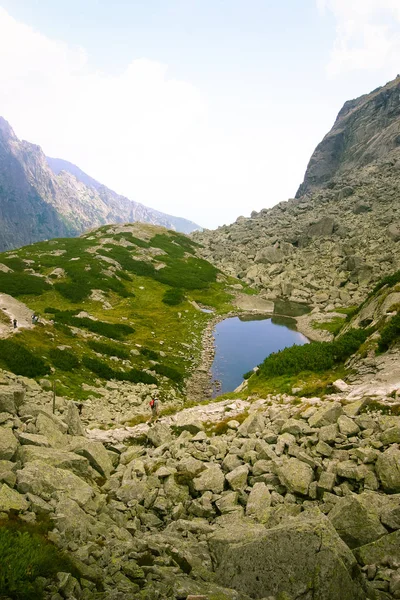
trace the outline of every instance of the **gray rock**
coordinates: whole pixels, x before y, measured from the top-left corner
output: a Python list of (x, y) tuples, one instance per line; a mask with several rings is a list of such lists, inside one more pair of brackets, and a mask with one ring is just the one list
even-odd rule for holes
[(200, 475), (193, 480), (194, 489), (199, 492), (210, 491), (216, 493), (220, 493), (223, 491), (225, 478), (221, 468), (217, 465), (210, 464)]
[(24, 496), (9, 487), (5, 484), (0, 486), (0, 513), (3, 512), (7, 513), (11, 511), (16, 512), (23, 512), (29, 509), (29, 503)]
[(21, 445), (30, 445), (44, 447), (48, 447), (50, 446), (49, 442), (46, 437), (42, 435), (23, 432), (18, 432), (18, 438)]
[(355, 549), (354, 553), (359, 563), (363, 565), (369, 565), (386, 564), (389, 562), (400, 562), (400, 529), (390, 534), (385, 535), (378, 540), (367, 545)]
[(249, 415), (243, 422), (239, 427), (238, 431), (242, 436), (246, 437), (253, 433), (260, 432), (265, 428), (265, 421), (263, 417), (260, 413), (256, 412)]
[(246, 506), (246, 515), (254, 518), (261, 523), (266, 523), (270, 517), (271, 511), (270, 507), (271, 505), (271, 495), (265, 483), (260, 482), (254, 484), (248, 498)]
[(11, 460), (14, 456), (17, 450), (18, 446), (18, 442), (16, 438), (11, 429), (2, 427), (0, 430), (0, 460)]
[(94, 491), (92, 487), (86, 483), (76, 475), (66, 470), (53, 467), (41, 461), (29, 462), (23, 469), (17, 471), (17, 489), (22, 493), (32, 493), (47, 501), (51, 498), (53, 493), (61, 493), (74, 500), (81, 506), (85, 506), (94, 495)]
[(108, 453), (101, 442), (92, 441), (82, 437), (75, 436), (70, 442), (68, 447), (70, 451), (79, 455), (87, 459), (91, 466), (103, 477), (109, 478), (113, 470), (111, 459)]
[(284, 461), (282, 465), (278, 469), (278, 476), (281, 482), (290, 492), (305, 495), (309, 494), (308, 493), (309, 486), (314, 479), (313, 469), (303, 462), (295, 458), (291, 458)]
[(156, 447), (158, 447), (165, 443), (167, 443), (172, 440), (172, 433), (169, 427), (162, 423), (157, 423), (149, 428), (146, 434), (149, 441)]
[(343, 410), (342, 406), (338, 403), (333, 403), (332, 405), (327, 407), (325, 406), (320, 409), (309, 418), (309, 423), (310, 427), (318, 428), (323, 426), (330, 425), (337, 422), (338, 418), (343, 414)]
[(248, 465), (241, 465), (226, 475), (226, 480), (228, 481), (229, 485), (233, 489), (231, 490), (237, 491), (244, 490), (247, 485), (247, 479), (249, 471)]
[(340, 432), (348, 437), (356, 435), (360, 432), (360, 429), (356, 423), (351, 419), (345, 415), (341, 415), (338, 419), (337, 422)]
[(383, 489), (387, 492), (392, 493), (396, 493), (400, 492), (400, 450), (394, 448), (390, 448), (379, 456), (376, 462), (376, 471)]
[(88, 479), (90, 478), (89, 462), (86, 459), (72, 452), (68, 452), (52, 448), (49, 448), (27, 445), (20, 447), (19, 453), (19, 457), (23, 465), (36, 461), (41, 461), (47, 464), (60, 469), (65, 469), (71, 471), (81, 478)]
[(355, 548), (367, 544), (378, 539), (388, 532), (381, 524), (378, 511), (374, 510), (374, 506), (368, 501), (368, 497), (362, 495), (358, 496), (353, 495), (345, 497), (339, 499), (332, 510), (329, 514), (329, 518), (338, 533), (345, 543), (351, 548)]
[(85, 431), (81, 421), (78, 409), (74, 402), (69, 401), (67, 406), (67, 410), (64, 418), (66, 423), (68, 427), (68, 432), (70, 435), (83, 436), (85, 435)]
[(236, 525), (232, 523), (231, 529), (217, 532), (210, 539), (210, 547), (215, 558), (217, 579), (221, 585), (227, 585), (254, 598), (278, 597), (299, 598), (307, 592), (315, 600), (363, 600), (365, 595), (360, 585), (353, 578), (356, 571), (356, 562), (351, 552), (337, 534), (327, 518), (318, 512), (300, 516), (272, 529), (261, 531), (247, 529), (245, 534), (237, 525), (235, 534), (232, 530)]

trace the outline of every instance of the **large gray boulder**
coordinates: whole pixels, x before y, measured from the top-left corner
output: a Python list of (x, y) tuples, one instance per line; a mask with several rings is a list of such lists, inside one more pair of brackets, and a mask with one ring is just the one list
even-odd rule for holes
[(367, 545), (358, 548), (353, 551), (359, 563), (365, 565), (374, 564), (372, 565), (381, 564), (386, 564), (391, 561), (396, 562), (400, 562), (400, 529), (390, 534), (384, 536), (378, 540)]
[(387, 533), (387, 531), (380, 522), (379, 513), (371, 502), (368, 495), (361, 494), (360, 496), (354, 495), (340, 498), (329, 514), (329, 519), (342, 539), (351, 548), (355, 548), (369, 543), (378, 539)]
[(22, 512), (28, 510), (29, 504), (25, 497), (15, 490), (10, 488), (8, 485), (4, 484), (0, 486), (0, 512)]
[(284, 258), (284, 255), (280, 249), (271, 246), (262, 249), (256, 254), (255, 261), (257, 263), (272, 264), (282, 262)]
[(224, 488), (224, 483), (225, 479), (224, 474), (219, 466), (220, 465), (213, 465), (211, 464), (200, 475), (193, 480), (194, 489), (199, 492), (210, 491), (214, 493), (221, 493)]
[(289, 492), (295, 493), (303, 495), (307, 495), (311, 483), (314, 479), (313, 469), (305, 463), (295, 458), (291, 458), (283, 461), (283, 464), (278, 469), (278, 476), (282, 484), (287, 488)]
[(261, 523), (266, 523), (270, 517), (271, 511), (271, 495), (266, 485), (262, 481), (254, 484), (248, 498), (246, 506), (246, 516), (252, 517), (257, 521)]
[(310, 427), (318, 428), (336, 423), (339, 417), (343, 414), (343, 410), (342, 406), (338, 403), (333, 403), (332, 405), (327, 407), (325, 406), (320, 409), (313, 414), (309, 419), (309, 423)]
[(383, 489), (387, 492), (392, 493), (396, 493), (400, 492), (400, 450), (394, 448), (390, 448), (379, 456), (376, 462), (376, 471)]
[(17, 471), (17, 488), (20, 493), (31, 493), (36, 495), (47, 501), (51, 499), (53, 494), (64, 494), (68, 497), (76, 501), (80, 506), (84, 506), (91, 500), (94, 495), (94, 491), (92, 487), (72, 472), (62, 469), (56, 468), (42, 461), (29, 462), (23, 469)]
[(72, 452), (67, 452), (53, 448), (48, 448), (29, 445), (25, 445), (20, 448), (18, 455), (23, 465), (35, 461), (41, 461), (54, 467), (71, 471), (81, 478), (90, 478), (90, 473), (89, 464), (86, 458), (84, 458)]
[(21, 388), (15, 389), (11, 387), (7, 387), (6, 389), (0, 391), (0, 413), (3, 412), (10, 413), (15, 415), (20, 406), (23, 404), (25, 397), (25, 391)]
[(18, 442), (11, 429), (2, 427), (0, 430), (0, 460), (8, 460), (12, 459), (15, 454), (18, 447)]
[[(268, 597), (306, 598), (316, 600), (365, 600), (365, 595), (358, 580), (354, 578), (357, 573), (356, 561), (352, 553), (340, 538), (327, 518), (316, 510), (301, 515), (271, 529), (265, 530), (248, 530), (243, 533), (233, 521), (230, 529), (218, 531), (210, 539), (210, 547), (214, 557), (217, 578), (220, 584), (229, 586), (256, 599), (264, 599)], [(232, 531), (235, 527), (237, 532)]]
[(75, 436), (70, 442), (68, 449), (72, 452), (84, 457), (97, 472), (103, 477), (108, 478), (113, 470), (113, 466), (109, 454), (101, 442), (89, 440), (87, 438)]
[(65, 421), (68, 427), (68, 432), (70, 435), (83, 436), (85, 435), (85, 431), (82, 423), (80, 417), (79, 412), (77, 407), (73, 401), (69, 401), (67, 406), (67, 410), (64, 416)]

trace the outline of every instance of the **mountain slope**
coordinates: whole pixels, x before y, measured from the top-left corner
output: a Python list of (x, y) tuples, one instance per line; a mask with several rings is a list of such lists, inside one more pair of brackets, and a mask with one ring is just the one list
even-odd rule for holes
[(232, 225), (194, 235), (194, 239), (204, 244), (203, 256), (226, 272), (241, 278), (264, 292), (265, 297), (272, 299), (280, 297), (317, 306), (348, 306), (358, 304), (365, 296), (371, 283), (400, 268), (400, 147), (397, 142), (400, 132), (400, 78), (378, 90), (344, 105), (332, 130), (314, 152), (298, 197), (259, 212), (253, 212), (250, 218), (239, 217)]
[[(127, 213), (131, 222), (137, 221), (150, 223), (158, 225), (184, 233), (189, 233), (202, 228), (193, 222), (182, 218), (169, 215), (147, 207), (118, 194), (91, 177), (74, 164), (62, 159), (46, 157), (47, 162), (54, 173), (62, 176), (66, 173), (73, 175), (77, 180), (83, 183), (87, 186), (96, 190), (99, 196), (106, 206), (110, 208), (115, 215)], [(120, 223), (120, 219), (116, 218), (115, 220)]]
[(90, 185), (66, 170), (56, 175), (51, 169), (40, 147), (25, 141), (19, 140), (8, 123), (0, 116), (0, 250), (13, 248), (49, 238), (64, 236), (75, 236), (88, 229), (108, 223), (132, 222), (138, 220), (186, 231), (192, 231), (199, 227), (189, 221), (169, 216), (122, 197), (86, 176), (79, 169), (76, 173)]
[[(210, 264), (197, 256), (198, 245), (185, 235), (148, 224), (135, 223), (128, 225), (107, 225), (77, 238), (54, 239), (0, 254), (0, 337), (8, 336), (0, 341), (0, 365), (21, 375), (56, 378), (59, 396), (85, 397), (84, 384), (95, 382), (102, 390), (109, 380), (119, 380), (122, 384), (157, 383), (169, 393), (182, 392), (184, 382), (191, 374), (201, 355), (201, 335), (212, 315), (202, 312), (196, 302), (210, 306), (216, 315), (232, 311), (233, 294), (239, 283), (231, 281)], [(31, 314), (40, 314), (39, 325), (31, 323)], [(18, 329), (11, 329), (11, 320), (18, 315)]]

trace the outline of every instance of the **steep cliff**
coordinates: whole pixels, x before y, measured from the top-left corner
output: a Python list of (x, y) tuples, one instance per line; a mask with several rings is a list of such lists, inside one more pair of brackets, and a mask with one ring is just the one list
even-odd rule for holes
[(250, 218), (239, 217), (232, 225), (194, 235), (195, 239), (204, 245), (203, 256), (224, 270), (263, 290), (268, 299), (283, 297), (317, 306), (331, 305), (335, 307), (358, 304), (365, 296), (371, 283), (380, 279), (384, 275), (400, 268), (400, 118), (400, 77), (382, 88), (353, 101), (347, 102), (341, 111), (333, 128), (317, 148), (310, 161), (303, 184), (299, 188), (298, 197), (252, 214)]
[(75, 167), (75, 172), (70, 168), (55, 173), (50, 167), (44, 154), (39, 146), (19, 140), (8, 123), (0, 116), (0, 250), (10, 249), (42, 240), (55, 237), (75, 236), (88, 229), (108, 223), (118, 223), (140, 221), (164, 226), (168, 228), (189, 232), (199, 227), (194, 223), (158, 212), (117, 194), (91, 178)]

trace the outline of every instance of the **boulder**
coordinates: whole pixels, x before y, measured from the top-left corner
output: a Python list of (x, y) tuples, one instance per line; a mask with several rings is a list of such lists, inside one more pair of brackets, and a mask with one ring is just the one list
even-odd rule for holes
[(15, 389), (8, 387), (5, 389), (0, 391), (0, 413), (3, 412), (10, 413), (15, 415), (20, 406), (23, 404), (25, 397), (25, 392), (22, 388), (20, 389)]
[(338, 403), (333, 403), (332, 405), (327, 407), (325, 406), (320, 409), (313, 414), (309, 419), (309, 423), (310, 427), (318, 428), (336, 423), (339, 417), (343, 414), (343, 410), (342, 406)]
[(380, 538), (379, 540), (355, 549), (354, 553), (359, 563), (363, 565), (369, 565), (386, 564), (392, 561), (398, 563), (400, 562), (400, 530), (398, 530)]
[(284, 255), (282, 251), (272, 246), (261, 249), (256, 255), (255, 258), (255, 262), (257, 263), (272, 264), (282, 262), (284, 258)]
[(20, 448), (18, 455), (23, 465), (27, 464), (34, 461), (41, 461), (47, 464), (60, 469), (65, 469), (71, 471), (81, 478), (90, 478), (89, 462), (84, 458), (72, 452), (68, 452), (52, 448), (38, 447), (37, 446), (25, 445)]
[(265, 421), (263, 417), (260, 413), (256, 412), (249, 415), (243, 422), (240, 426), (238, 430), (239, 434), (245, 437), (249, 436), (250, 434), (263, 431), (265, 427)]
[(344, 497), (339, 499), (329, 514), (329, 519), (344, 542), (351, 548), (355, 548), (367, 544), (378, 539), (387, 533), (387, 531), (380, 522), (379, 513), (368, 500), (368, 496), (360, 495), (361, 496), (353, 495)]
[(7, 513), (10, 512), (22, 512), (28, 510), (29, 506), (29, 503), (24, 496), (17, 492), (16, 490), (12, 489), (5, 484), (0, 487), (0, 513), (3, 512)]
[(21, 445), (30, 445), (42, 447), (48, 447), (50, 446), (49, 442), (46, 437), (42, 435), (23, 432), (18, 432), (18, 438)]
[(376, 471), (383, 489), (387, 492), (392, 493), (396, 493), (400, 492), (400, 450), (394, 448), (390, 448), (379, 456), (376, 462)]
[(359, 583), (354, 577), (357, 573), (356, 562), (352, 553), (340, 538), (327, 518), (316, 510), (301, 515), (271, 529), (257, 530), (248, 528), (244, 532), (236, 523), (236, 532), (232, 531), (235, 526), (233, 521), (230, 529), (218, 531), (210, 538), (209, 543), (215, 562), (217, 580), (222, 585), (229, 586), (254, 598), (265, 598), (270, 596), (282, 598), (313, 598), (313, 600), (361, 600), (366, 597)]
[(177, 469), (180, 479), (185, 480), (190, 480), (199, 475), (206, 467), (203, 462), (192, 457), (188, 456), (187, 458), (183, 458), (177, 465)]
[(303, 495), (308, 495), (309, 486), (314, 479), (313, 469), (308, 465), (301, 461), (295, 458), (291, 458), (283, 461), (283, 463), (278, 469), (278, 475), (279, 479), (289, 492), (296, 493)]
[(385, 445), (389, 445), (395, 443), (400, 443), (400, 426), (396, 426), (386, 429), (381, 435), (381, 442)]
[(246, 465), (242, 465), (237, 467), (226, 475), (226, 480), (228, 481), (229, 485), (232, 489), (232, 490), (237, 491), (244, 490), (247, 485), (247, 479), (249, 471), (249, 467)]
[(18, 442), (16, 438), (11, 429), (7, 428), (1, 428), (0, 439), (0, 460), (11, 460), (14, 456), (17, 450), (18, 446)]
[(68, 427), (68, 432), (70, 435), (83, 436), (85, 435), (85, 431), (81, 421), (79, 412), (77, 407), (73, 401), (69, 401), (67, 407), (66, 413), (64, 414), (64, 418), (66, 423)]
[(107, 451), (101, 442), (93, 441), (83, 437), (76, 436), (71, 440), (68, 448), (72, 452), (85, 458), (96, 471), (103, 477), (108, 478), (113, 470), (111, 459)]
[(215, 465), (211, 464), (197, 477), (193, 481), (194, 489), (199, 492), (210, 491), (214, 493), (220, 493), (223, 491), (225, 478), (223, 473), (219, 465)]
[(387, 230), (389, 236), (392, 240), (396, 242), (400, 241), (400, 222), (394, 222), (389, 225)]
[(338, 419), (337, 422), (340, 432), (344, 435), (348, 437), (356, 435), (360, 432), (360, 428), (352, 419), (345, 415), (341, 415)]
[(247, 501), (246, 510), (246, 516), (251, 517), (261, 523), (266, 523), (270, 517), (271, 511), (270, 507), (271, 505), (271, 495), (266, 485), (262, 481), (254, 484)]
[(62, 429), (59, 424), (55, 422), (53, 418), (49, 415), (44, 413), (39, 413), (36, 420), (36, 429), (38, 433), (46, 438), (51, 446), (55, 448), (62, 448), (66, 445), (67, 441), (66, 437)]
[(36, 495), (47, 501), (51, 499), (52, 495), (56, 493), (64, 494), (82, 506), (88, 503), (94, 495), (94, 489), (72, 472), (66, 470), (57, 468), (41, 461), (30, 462), (22, 469), (17, 471), (17, 489), (22, 493), (31, 493)]
[(150, 443), (157, 447), (161, 446), (162, 444), (170, 442), (172, 439), (172, 433), (170, 427), (162, 423), (157, 423), (150, 427), (146, 433), (147, 437)]

